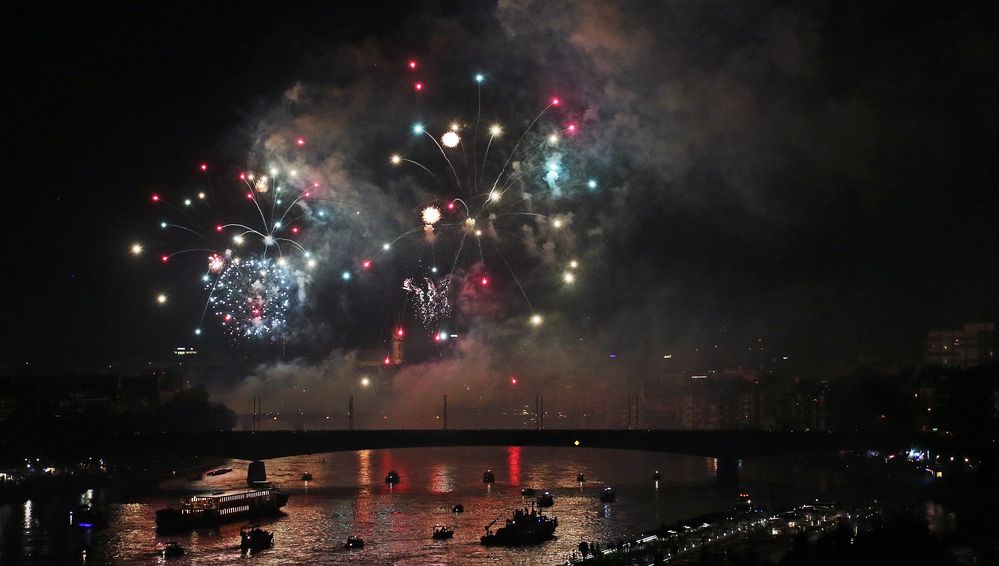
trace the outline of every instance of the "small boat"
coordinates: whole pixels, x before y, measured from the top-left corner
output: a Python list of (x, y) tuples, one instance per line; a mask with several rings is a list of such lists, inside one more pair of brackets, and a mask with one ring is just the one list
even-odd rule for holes
[(485, 527), (486, 532), (480, 539), (481, 544), (485, 546), (504, 546), (511, 547), (537, 544), (554, 539), (554, 532), (558, 525), (558, 520), (554, 517), (548, 517), (532, 508), (529, 513), (519, 509), (515, 511), (513, 517), (507, 519), (505, 525), (494, 532), (491, 529), (496, 520)]
[(229, 473), (233, 471), (233, 468), (221, 468), (210, 471), (205, 474), (208, 476), (218, 476), (223, 475)]
[(399, 484), (401, 480), (399, 475), (396, 471), (392, 470), (386, 475), (385, 479), (385, 483), (390, 485), (394, 485)]
[(554, 499), (549, 491), (544, 491), (541, 496), (537, 497), (536, 502), (538, 506), (543, 508), (550, 507), (554, 505)]
[(313, 475), (309, 472), (304, 472), (302, 475), (302, 481), (303, 481), (307, 482), (312, 480), (313, 479)]
[(346, 544), (345, 542), (344, 547), (346, 549), (358, 549), (364, 547), (364, 540), (356, 536), (352, 535), (347, 538)]
[(173, 558), (183, 556), (185, 553), (185, 549), (177, 542), (174, 541), (167, 544), (164, 548), (161, 553), (164, 558)]
[(452, 505), (452, 513), (462, 513), (464, 512), (464, 508), (463, 504), (459, 503)]
[(494, 473), (490, 470), (486, 470), (488, 471), (484, 472), (482, 481), (485, 483), (494, 483), (495, 481), (495, 477)]
[(432, 538), (436, 540), (443, 540), (453, 538), (454, 534), (454, 530), (445, 526), (437, 524), (434, 528)]
[(521, 493), (523, 497), (534, 497), (536, 494), (536, 490), (532, 488), (528, 487), (522, 490)]
[(586, 481), (585, 477), (583, 473), (579, 473), (577, 476), (576, 481), (580, 483), (582, 483)]
[(652, 477), (653, 480), (656, 481), (660, 481), (662, 478), (661, 474), (658, 470), (656, 471), (655, 471)]
[(101, 529), (108, 526), (108, 520), (107, 513), (95, 508), (90, 505), (84, 505), (78, 507), (70, 513), (70, 523), (74, 526), (89, 529)]
[(600, 495), (600, 500), (605, 503), (613, 503), (616, 499), (616, 494), (613, 488), (608, 486), (604, 488)]
[(273, 545), (273, 533), (264, 530), (255, 526), (245, 527), (240, 530), (241, 542), (240, 546), (242, 550), (247, 551), (255, 552), (269, 548)]

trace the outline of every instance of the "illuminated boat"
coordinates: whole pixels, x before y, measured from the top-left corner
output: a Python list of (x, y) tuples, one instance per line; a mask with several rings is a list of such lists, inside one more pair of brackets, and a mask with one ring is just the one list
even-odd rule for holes
[(504, 526), (492, 533), (491, 528), (495, 521), (486, 526), (486, 533), (480, 539), (481, 544), (485, 546), (520, 546), (543, 543), (554, 538), (554, 532), (558, 525), (558, 520), (554, 517), (549, 517), (533, 509), (529, 512), (518, 509), (511, 518), (507, 519)]
[(245, 527), (240, 530), (241, 543), (240, 548), (245, 551), (255, 552), (273, 547), (273, 533), (254, 526), (252, 527)]
[(612, 487), (605, 487), (600, 496), (601, 502), (608, 503), (613, 503), (616, 499), (616, 493)]
[(74, 511), (70, 511), (70, 523), (74, 526), (86, 529), (101, 529), (108, 526), (108, 517), (106, 512), (97, 509), (90, 505), (78, 506)]
[(401, 479), (399, 475), (396, 471), (392, 470), (386, 475), (385, 479), (385, 483), (391, 485), (395, 485), (400, 483)]
[(352, 535), (348, 537), (348, 538), (344, 546), (345, 549), (358, 549), (364, 547), (364, 540), (356, 536)]
[(544, 491), (541, 496), (537, 497), (536, 502), (538, 506), (543, 508), (550, 507), (554, 505), (554, 499), (552, 495), (549, 491)]
[(586, 481), (585, 476), (583, 473), (579, 473), (577, 476), (576, 481), (580, 483), (582, 483)]
[(435, 540), (443, 540), (453, 538), (454, 534), (454, 530), (448, 527), (439, 524), (435, 526), (433, 531), (432, 538)]
[(270, 487), (263, 489), (214, 492), (210, 494), (193, 496), (184, 500), (179, 507), (173, 507), (157, 510), (156, 515), (157, 529), (162, 532), (189, 530), (279, 513), (288, 500), (288, 495), (275, 488)]

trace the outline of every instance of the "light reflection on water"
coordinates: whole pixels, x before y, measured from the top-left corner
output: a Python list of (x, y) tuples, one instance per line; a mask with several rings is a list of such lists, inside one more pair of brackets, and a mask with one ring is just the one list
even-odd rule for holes
[[(301, 456), (266, 461), (268, 479), (292, 494), (285, 515), (258, 521), (264, 528), (274, 531), (275, 548), (252, 557), (252, 564), (432, 564), (558, 563), (582, 540), (605, 542), (622, 538), (673, 520), (730, 507), (740, 489), (751, 489), (759, 501), (785, 504), (827, 495), (827, 490), (850, 489), (863, 479), (844, 474), (792, 468), (792, 461), (748, 462), (742, 467), (743, 485), (721, 485), (712, 477), (718, 465), (713, 459), (643, 452), (577, 448), (487, 447), (374, 450)], [(160, 562), (156, 552), (172, 539), (187, 547), (187, 556), (166, 564), (249, 564), (238, 549), (240, 523), (173, 536), (155, 535), (154, 512), (191, 492), (244, 488), (248, 461), (226, 461), (234, 472), (193, 482), (180, 478), (163, 484), (157, 493), (107, 495), (98, 490), (92, 499), (110, 509), (111, 526), (89, 537), (68, 527), (67, 508), (60, 501), (38, 499), (13, 509), (0, 504), (0, 561), (4, 564), (48, 564), (55, 555), (62, 564), (147, 564)], [(485, 524), (508, 517), (512, 509), (529, 504), (520, 494), (522, 487), (552, 490), (557, 504), (547, 513), (559, 516), (558, 541), (520, 549), (484, 548), (478, 543)], [(434, 524), (454, 525), (454, 539), (434, 542), (430, 537)], [(366, 539), (365, 549), (348, 551), (341, 547), (351, 533)], [(599, 494), (605, 485), (614, 485), (618, 499), (609, 505), (599, 502)], [(388, 487), (383, 479), (391, 469), (400, 473), (401, 484)], [(482, 472), (493, 469), (497, 483), (483, 484)], [(464, 504), (464, 514), (450, 513), (455, 502)], [(663, 474), (658, 486), (651, 478), (656, 469)], [(307, 470), (314, 478), (306, 484), (301, 478)], [(584, 485), (575, 480), (580, 472), (587, 476)]]

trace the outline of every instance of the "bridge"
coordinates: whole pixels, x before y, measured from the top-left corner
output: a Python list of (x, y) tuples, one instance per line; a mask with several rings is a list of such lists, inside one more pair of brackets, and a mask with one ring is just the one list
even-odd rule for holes
[(210, 433), (145, 435), (119, 438), (112, 450), (123, 453), (156, 452), (256, 460), (308, 454), (369, 449), (478, 446), (511, 446), (576, 447), (639, 450), (718, 458), (729, 460), (797, 453), (830, 451), (868, 447), (872, 440), (820, 432), (714, 431), (666, 430), (596, 430), (592, 429), (538, 430), (386, 430), (225, 432)]

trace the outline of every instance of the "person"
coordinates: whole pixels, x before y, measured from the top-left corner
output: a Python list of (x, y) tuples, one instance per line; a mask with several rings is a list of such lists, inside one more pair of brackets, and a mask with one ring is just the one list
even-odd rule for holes
[(578, 548), (580, 552), (584, 559), (586, 558), (589, 553), (589, 546), (587, 542), (583, 541), (579, 543)]

